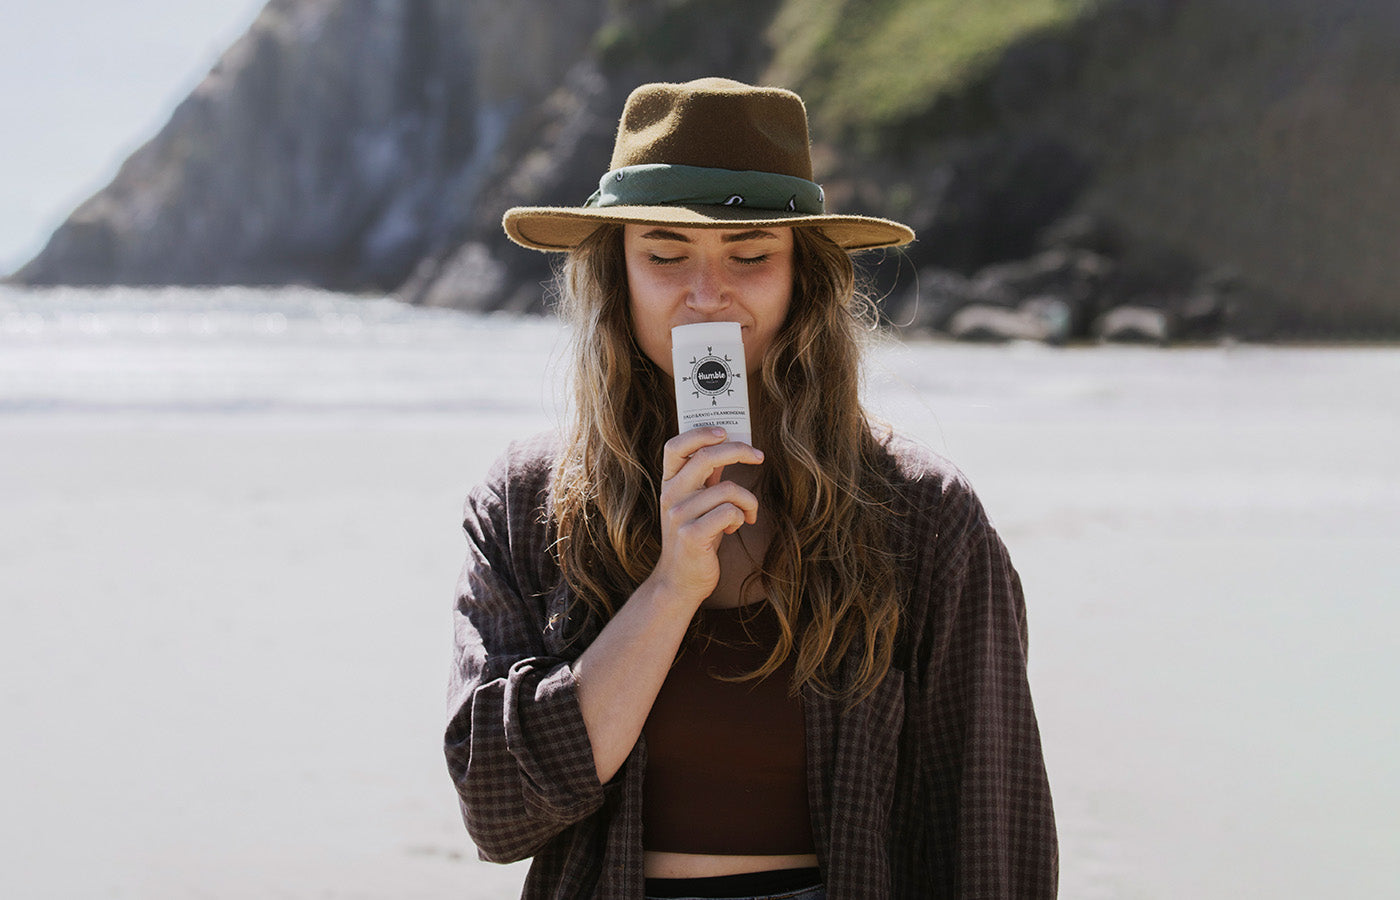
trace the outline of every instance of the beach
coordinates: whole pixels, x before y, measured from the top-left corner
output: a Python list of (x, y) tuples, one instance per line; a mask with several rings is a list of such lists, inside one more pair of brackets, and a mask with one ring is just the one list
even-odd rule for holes
[[(565, 413), (556, 381), (563, 337), (550, 320), (483, 318), (311, 292), (29, 292), (0, 290), (0, 567), (4, 809), (0, 860), (10, 896), (33, 898), (496, 898), (516, 895), (525, 867), (480, 863), (466, 835), (441, 755), (453, 585), (463, 553), (459, 511), (467, 491), (510, 440), (557, 426)], [(1400, 720), (1393, 697), (1400, 685), (1400, 456), (1400, 349), (1376, 347), (1053, 348), (886, 341), (872, 349), (868, 397), (883, 417), (960, 465), (982, 497), (1025, 583), (1030, 627), (1030, 673), (1059, 820), (1064, 898), (1378, 897), (1394, 891), (1393, 851), (1400, 839)]]

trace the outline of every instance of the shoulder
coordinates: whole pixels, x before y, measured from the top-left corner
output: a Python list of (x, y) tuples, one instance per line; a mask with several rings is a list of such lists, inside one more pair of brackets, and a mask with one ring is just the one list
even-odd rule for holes
[(932, 482), (941, 484), (962, 479), (962, 473), (953, 463), (924, 444), (901, 434), (890, 432), (877, 438), (895, 466), (901, 480), (911, 482)]
[(556, 431), (545, 431), (521, 440), (512, 441), (490, 466), (484, 478), (473, 493), (485, 490), (503, 498), (520, 493), (532, 493), (547, 487), (562, 446), (562, 439)]
[(893, 435), (882, 442), (889, 459), (895, 513), (891, 545), (906, 562), (906, 574), (913, 583), (929, 587), (962, 583), (976, 568), (990, 565), (1011, 567), (1006, 548), (982, 501), (963, 471), (948, 459), (914, 440)]
[(533, 596), (549, 588), (557, 577), (550, 548), (553, 540), (549, 503), (549, 490), (553, 468), (561, 446), (560, 438), (551, 434), (542, 434), (511, 443), (492, 464), (485, 478), (470, 490), (463, 509), (462, 526), (471, 549), (473, 565), (492, 568), (520, 596)]
[(493, 463), (487, 473), (485, 483), (494, 487), (531, 486), (547, 483), (561, 451), (562, 437), (555, 431), (544, 431), (524, 439), (512, 441)]
[(1006, 623), (1007, 646), (1018, 646), (1024, 654), (1024, 599), (1020, 582), (1006, 547), (976, 492), (962, 471), (948, 459), (911, 440), (896, 438), (884, 442), (895, 470), (894, 487), (897, 520), (891, 542), (905, 562), (907, 634), (917, 635), (910, 653), (922, 665), (931, 664), (955, 631), (967, 634), (989, 622)]
[(512, 441), (490, 466), (484, 478), (472, 488), (467, 498), (464, 511), (467, 519), (480, 518), (527, 520), (538, 518), (537, 513), (547, 508), (549, 487), (555, 463), (561, 451), (562, 439), (556, 431), (540, 433), (522, 440)]
[(925, 445), (906, 436), (890, 433), (879, 440), (886, 455), (892, 485), (907, 514), (932, 524), (939, 532), (951, 527), (985, 523), (986, 514), (981, 502), (965, 474), (951, 461)]

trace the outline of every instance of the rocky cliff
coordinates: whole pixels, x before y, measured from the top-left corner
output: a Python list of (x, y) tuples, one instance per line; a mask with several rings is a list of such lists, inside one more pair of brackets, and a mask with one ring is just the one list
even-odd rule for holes
[(921, 235), (908, 251), (871, 261), (871, 278), (894, 322), (976, 336), (1067, 339), (1114, 331), (1152, 341), (1232, 332), (1248, 336), (1400, 336), (1400, 277), (1387, 252), (1400, 236), (1400, 183), (1390, 159), (1400, 142), (1400, 8), (1390, 0), (830, 0), (385, 0), (274, 0), (158, 135), (129, 159), (113, 183), (80, 207), (15, 279), (29, 283), (309, 283), (350, 290), (395, 290), (406, 301), (478, 309), (540, 309), (549, 262), (504, 241), (498, 215), (514, 203), (577, 204), (605, 169), (617, 113), (628, 90), (640, 81), (717, 74), (792, 86), (809, 99), (818, 167), (831, 207), (900, 217)]
[(305, 282), (346, 289), (390, 289), (401, 284), (421, 259), (470, 227), (478, 199), (507, 159), (520, 153), (543, 103), (586, 49), (603, 16), (601, 4), (522, 0), (344, 2), (340, 0), (274, 0), (155, 137), (128, 159), (111, 185), (82, 205), (17, 277), (29, 283), (254, 283)]

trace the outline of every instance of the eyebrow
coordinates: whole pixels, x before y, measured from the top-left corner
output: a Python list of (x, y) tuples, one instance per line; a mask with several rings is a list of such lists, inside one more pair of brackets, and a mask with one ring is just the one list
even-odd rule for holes
[[(721, 236), (722, 243), (732, 243), (763, 239), (777, 239), (777, 234), (761, 229), (752, 229), (747, 231)], [(661, 228), (655, 228), (641, 235), (645, 239), (664, 240), (690, 243), (689, 239), (681, 233)]]

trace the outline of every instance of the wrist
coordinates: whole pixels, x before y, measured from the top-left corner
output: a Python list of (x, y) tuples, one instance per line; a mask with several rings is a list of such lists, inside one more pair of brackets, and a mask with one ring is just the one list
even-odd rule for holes
[(711, 591), (702, 591), (681, 581), (676, 580), (658, 567), (647, 577), (632, 595), (631, 602), (641, 599), (642, 605), (651, 606), (660, 611), (673, 611), (678, 614), (683, 613), (688, 621)]

